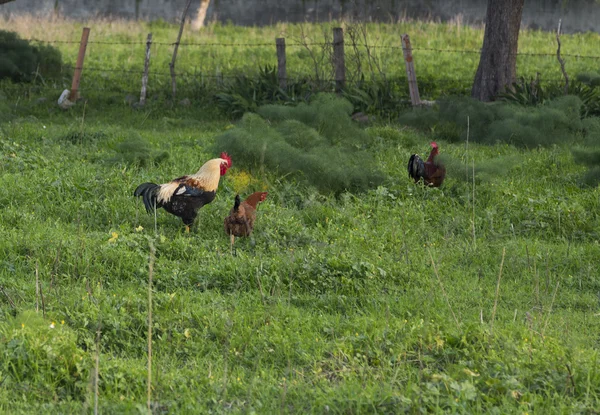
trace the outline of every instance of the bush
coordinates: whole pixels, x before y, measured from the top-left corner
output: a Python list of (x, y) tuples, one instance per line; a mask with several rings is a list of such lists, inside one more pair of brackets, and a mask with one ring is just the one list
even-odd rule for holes
[(400, 121), (408, 125), (438, 133), (446, 140), (455, 142), (466, 139), (467, 116), (470, 124), (470, 141), (490, 144), (507, 143), (523, 147), (543, 146), (568, 142), (575, 142), (585, 137), (590, 141), (600, 140), (600, 132), (596, 127), (592, 117), (582, 121), (581, 117), (583, 106), (582, 100), (578, 97), (569, 95), (546, 101), (545, 104), (534, 107), (525, 107), (504, 102), (484, 103), (468, 98), (450, 98), (441, 101), (438, 109), (426, 109), (418, 111), (412, 111), (400, 117)]
[(58, 322), (53, 322), (43, 319), (40, 314), (30, 311), (26, 311), (14, 318), (0, 324), (0, 367), (5, 377), (3, 383), (7, 380), (7, 387), (14, 385), (25, 386), (35, 393), (39, 399), (49, 401), (58, 399), (63, 400), (83, 400), (87, 390), (88, 372), (91, 360), (88, 354), (77, 346), (77, 336), (75, 332), (66, 326)]
[(323, 192), (363, 191), (383, 183), (384, 177), (375, 164), (374, 157), (368, 150), (371, 138), (350, 119), (352, 105), (347, 101), (328, 94), (321, 94), (311, 104), (301, 104), (295, 107), (276, 105), (268, 105), (258, 108), (259, 114), (246, 113), (238, 126), (217, 137), (216, 144), (219, 151), (228, 151), (239, 165), (259, 168), (266, 167), (279, 173), (315, 186)]
[(139, 135), (134, 135), (117, 144), (115, 148), (115, 154), (109, 160), (109, 162), (125, 164), (133, 166), (145, 167), (153, 165), (157, 165), (169, 159), (170, 156), (168, 152), (164, 151), (153, 151), (151, 145), (143, 138)]
[(0, 30), (0, 50), (4, 51), (0, 57), (0, 79), (10, 79), (15, 82), (29, 82), (35, 80), (36, 76), (51, 77), (55, 77), (60, 74), (62, 63), (61, 53), (56, 49), (50, 46), (31, 46), (28, 41), (20, 39), (17, 33)]

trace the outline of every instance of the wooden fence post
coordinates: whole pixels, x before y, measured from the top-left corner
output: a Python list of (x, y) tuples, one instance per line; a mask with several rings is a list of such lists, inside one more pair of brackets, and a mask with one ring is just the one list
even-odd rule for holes
[(285, 38), (276, 38), (276, 46), (278, 67), (278, 71), (279, 87), (284, 90), (287, 86), (286, 61), (286, 49)]
[(402, 46), (405, 62), (408, 82), (411, 100), (413, 106), (417, 106), (421, 104), (418, 88), (412, 53), (412, 50), (409, 35), (405, 34), (401, 36)]
[(345, 84), (345, 66), (344, 43), (343, 28), (333, 28), (333, 61), (335, 69), (336, 92), (340, 92), (344, 88)]
[(148, 73), (149, 69), (150, 57), (152, 38), (152, 33), (149, 33), (147, 37), (146, 50), (145, 55), (144, 70), (142, 79), (142, 83), (140, 101), (140, 106), (145, 105), (146, 99), (147, 88), (148, 80)]
[(69, 96), (69, 101), (74, 102), (78, 99), (78, 90), (83, 67), (84, 59), (88, 41), (90, 30), (90, 28), (84, 27), (82, 33), (79, 50), (73, 77), (71, 90)]

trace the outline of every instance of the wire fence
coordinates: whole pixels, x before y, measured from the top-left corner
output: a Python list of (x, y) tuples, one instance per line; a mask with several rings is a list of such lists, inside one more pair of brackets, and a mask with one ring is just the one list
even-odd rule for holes
[[(152, 45), (188, 47), (230, 47), (263, 48), (267, 47), (274, 48), (276, 43), (272, 43), (220, 42), (161, 42), (153, 41)], [(441, 53), (464, 54), (481, 54), (481, 49), (460, 49), (438, 48), (412, 46), (412, 50), (417, 52), (422, 51)], [(124, 42), (120, 41), (95, 41), (91, 40), (86, 43), (92, 45), (97, 44), (101, 45), (138, 46), (147, 46), (147, 41)], [(32, 38), (20, 39), (23, 41), (50, 44), (80, 44), (80, 40), (51, 40)], [(297, 42), (288, 42), (285, 47), (328, 47), (332, 45), (332, 42), (309, 42), (305, 43)], [(354, 46), (372, 49), (403, 50), (403, 46), (391, 45), (381, 45), (361, 43), (353, 43)], [(600, 60), (600, 55), (590, 55), (566, 53), (561, 53), (561, 56), (570, 58)], [(545, 57), (556, 57), (556, 52), (549, 53), (525, 52), (517, 52), (513, 55), (520, 56)]]
[[(93, 61), (80, 67), (70, 64), (62, 64), (61, 79), (52, 81), (44, 81), (37, 86), (2, 85), (5, 91), (24, 91), (31, 95), (45, 91), (58, 91), (69, 88), (71, 75), (79, 69), (84, 73), (79, 91), (89, 94), (105, 92), (116, 93), (132, 93), (139, 90), (144, 72), (143, 54), (148, 44), (146, 40), (132, 41), (99, 40), (86, 41), (88, 52), (111, 47), (139, 47), (139, 52), (131, 51), (130, 56), (140, 56), (126, 63), (122, 62), (117, 65)], [(237, 79), (255, 77), (261, 70), (256, 58), (241, 68), (222, 68), (218, 65), (189, 68), (189, 61), (179, 65), (187, 69), (172, 71), (168, 69), (164, 47), (190, 48), (190, 50), (209, 50), (210, 57), (221, 49), (230, 48), (245, 50), (271, 50), (272, 54), (266, 65), (276, 66), (276, 42), (175, 42), (153, 41), (149, 44), (155, 51), (160, 48), (162, 52), (160, 65), (151, 64), (152, 69), (147, 72), (151, 92), (160, 89), (165, 96), (170, 89), (170, 82), (174, 75), (178, 82), (203, 86), (210, 84), (225, 84)], [(412, 51), (417, 58), (417, 79), (423, 98), (430, 99), (441, 93), (465, 92), (472, 86), (476, 67), (474, 59), (470, 61), (470, 67), (453, 76), (433, 69), (428, 70), (427, 65), (441, 59), (439, 54), (448, 54), (454, 56), (473, 56), (476, 60), (482, 49), (419, 46), (419, 41), (413, 42)], [(313, 61), (305, 65), (304, 71), (294, 68), (284, 74), (278, 74), (277, 80), (288, 85), (299, 82), (308, 82), (322, 90), (335, 88), (336, 79), (332, 64), (334, 42), (292, 41), (284, 43), (286, 48), (299, 48), (310, 51), (311, 47), (322, 52), (328, 50), (329, 55), (320, 57), (310, 56)], [(404, 92), (404, 96), (408, 97), (407, 77), (401, 57), (403, 45), (386, 45), (357, 42), (355, 37), (344, 43), (346, 47), (346, 66), (357, 65), (352, 55), (360, 49), (366, 52), (367, 59), (371, 59), (375, 51), (391, 51), (396, 58), (392, 72), (379, 65), (375, 70), (370, 64), (371, 75), (377, 73), (393, 88)], [(591, 70), (598, 70), (600, 55), (571, 53), (561, 53), (561, 57), (583, 62)], [(45, 45), (80, 45), (81, 40), (28, 38), (13, 40), (17, 42), (27, 42)], [(365, 85), (374, 79), (359, 72), (369, 65), (362, 63), (363, 67), (348, 75), (346, 81), (351, 85)], [(542, 58), (557, 58), (556, 52), (525, 52), (516, 52), (517, 58), (531, 59)], [(544, 84), (559, 84), (565, 80), (556, 70), (554, 76), (542, 76)]]

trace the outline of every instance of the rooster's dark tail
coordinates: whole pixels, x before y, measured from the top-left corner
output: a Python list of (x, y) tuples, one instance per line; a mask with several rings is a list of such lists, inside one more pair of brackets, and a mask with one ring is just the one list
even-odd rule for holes
[(134, 192), (134, 196), (141, 196), (146, 209), (148, 213), (154, 212), (155, 207), (161, 207), (157, 205), (157, 193), (160, 186), (153, 183), (148, 182), (139, 185)]
[(408, 174), (410, 178), (412, 178), (416, 182), (422, 178), (425, 174), (425, 165), (423, 161), (418, 154), (413, 154), (410, 158), (408, 164)]
[(234, 212), (238, 212), (241, 202), (241, 200), (239, 195), (238, 193), (235, 197), (235, 201), (234, 203), (233, 210)]

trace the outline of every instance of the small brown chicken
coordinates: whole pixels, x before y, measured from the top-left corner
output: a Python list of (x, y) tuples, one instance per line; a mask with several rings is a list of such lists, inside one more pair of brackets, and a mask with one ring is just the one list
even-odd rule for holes
[(256, 216), (256, 211), (258, 204), (264, 201), (269, 193), (265, 192), (256, 192), (247, 197), (247, 199), (243, 202), (241, 202), (240, 196), (236, 194), (234, 205), (229, 214), (224, 220), (224, 226), (225, 232), (231, 237), (231, 246), (232, 252), (236, 236), (240, 237), (244, 236), (247, 237), (252, 233)]

